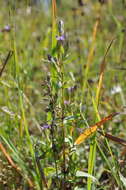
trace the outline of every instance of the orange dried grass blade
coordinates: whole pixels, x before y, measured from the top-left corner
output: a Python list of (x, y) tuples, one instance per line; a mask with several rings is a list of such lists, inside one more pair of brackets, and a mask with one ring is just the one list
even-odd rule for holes
[(95, 125), (91, 126), (87, 129), (79, 136), (75, 142), (75, 145), (79, 145), (80, 144), (85, 140), (91, 135), (95, 132), (96, 132), (97, 128), (101, 126), (101, 125), (105, 123), (109, 120), (110, 120), (115, 116), (119, 114), (120, 113), (114, 113), (112, 114), (111, 114), (108, 116), (104, 118), (99, 122), (98, 121)]
[(85, 130), (84, 133), (83, 133), (79, 136), (75, 142), (75, 145), (79, 145), (81, 143), (86, 139), (97, 130), (97, 126), (95, 125)]
[(52, 14), (53, 18), (56, 18), (56, 0), (52, 0)]
[(20, 168), (17, 167), (11, 158), (2, 144), (0, 142), (0, 148), (3, 153), (7, 159), (10, 165), (18, 171), (21, 171)]
[[(16, 165), (13, 161), (10, 156), (7, 152), (3, 145), (2, 144), (1, 142), (0, 144), (0, 149), (3, 153), (6, 158), (11, 166), (15, 169), (16, 169), (16, 170), (21, 176), (21, 169), (18, 167)], [(29, 185), (31, 188), (34, 187), (33, 182), (28, 178), (27, 177), (27, 181)]]

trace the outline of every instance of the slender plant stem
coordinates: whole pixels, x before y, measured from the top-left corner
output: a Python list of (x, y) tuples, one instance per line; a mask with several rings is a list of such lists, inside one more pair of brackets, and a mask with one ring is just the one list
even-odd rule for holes
[(64, 175), (64, 181), (63, 185), (64, 189), (63, 187), (64, 190), (66, 189), (66, 164), (65, 149), (65, 134), (64, 119), (64, 76), (63, 61), (61, 64), (61, 81), (62, 85), (61, 92), (61, 103), (62, 109), (61, 118), (62, 122), (60, 123), (62, 123), (62, 127), (63, 141), (63, 161), (64, 163), (63, 165), (64, 169), (63, 167)]

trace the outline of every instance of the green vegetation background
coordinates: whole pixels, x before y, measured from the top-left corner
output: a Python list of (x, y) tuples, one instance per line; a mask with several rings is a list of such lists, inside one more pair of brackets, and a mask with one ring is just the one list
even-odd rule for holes
[[(57, 1), (57, 9), (56, 24), (59, 20), (63, 20), (67, 40), (69, 43), (69, 49), (62, 61), (64, 62), (64, 88), (64, 107), (62, 105), (62, 95), (60, 92), (60, 81), (57, 82), (59, 93), (59, 99), (54, 111), (61, 117), (62, 113), (61, 108), (64, 108), (64, 117), (65, 137), (63, 142), (61, 137), (61, 121), (55, 121), (56, 129), (53, 136), (57, 152), (52, 147), (53, 142), (50, 129), (41, 130), (44, 124), (50, 124), (49, 119), (52, 120), (48, 107), (50, 98), (49, 93), (47, 89), (48, 85), (45, 81), (48, 77), (52, 67), (47, 55), (52, 55), (52, 21), (52, 6), (51, 1), (48, 5), (43, 1), (37, 3), (29, 1), (14, 1), (0, 1), (0, 67), (2, 67), (9, 51), (13, 51), (13, 54), (9, 60), (0, 78), (0, 141), (16, 165), (21, 171), (16, 170), (7, 160), (7, 157), (0, 150), (0, 189), (14, 190), (31, 188), (30, 189), (61, 189), (83, 190), (104, 189), (108, 190), (113, 189), (126, 189), (125, 150), (122, 157), (123, 146), (117, 143), (104, 138), (97, 134), (88, 139), (81, 145), (74, 147), (74, 142), (83, 130), (89, 126), (94, 124), (102, 118), (114, 112), (121, 112), (122, 114), (116, 117), (111, 121), (105, 124), (105, 131), (117, 137), (126, 140), (126, 121), (125, 117), (126, 95), (126, 4), (125, 0), (92, 0), (79, 1), (65, 0)], [(106, 64), (102, 86), (100, 90), (100, 97), (97, 102), (96, 96), (98, 92), (98, 84), (101, 66), (105, 53), (109, 45), (112, 40), (114, 40), (105, 60)], [(63, 159), (64, 153), (66, 156), (66, 164), (67, 174), (64, 174), (63, 167)], [(97, 145), (96, 151), (92, 151), (93, 157), (91, 155), (91, 147), (94, 142), (94, 137)], [(94, 27), (97, 22), (99, 23), (94, 40), (93, 35)], [(6, 26), (10, 27), (9, 31), (6, 30)], [(65, 145), (66, 152), (62, 153)], [(95, 169), (90, 170), (89, 165)], [(94, 157), (94, 162), (89, 159)], [(87, 64), (89, 67), (86, 73)], [(33, 184), (30, 185), (29, 179)]]

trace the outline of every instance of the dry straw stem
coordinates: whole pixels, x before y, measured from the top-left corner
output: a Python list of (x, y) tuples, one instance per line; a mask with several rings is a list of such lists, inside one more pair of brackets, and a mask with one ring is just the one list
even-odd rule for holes
[(56, 18), (56, 0), (52, 0), (52, 14), (53, 18)]
[(75, 145), (78, 145), (82, 143), (83, 141), (84, 143), (84, 139), (85, 140), (91, 135), (95, 132), (96, 132), (97, 128), (101, 126), (103, 124), (110, 120), (115, 116), (119, 114), (120, 113), (115, 113), (111, 114), (108, 116), (104, 118), (99, 122), (98, 122), (94, 125), (91, 126), (87, 129), (79, 136), (75, 142)]
[(1, 70), (0, 71), (0, 77), (1, 77), (6, 66), (8, 62), (8, 61), (12, 55), (13, 53), (13, 51), (9, 51), (9, 53), (8, 53), (6, 58), (4, 62)]
[[(103, 132), (100, 130), (98, 130), (99, 133), (105, 137), (113, 141), (126, 147), (126, 140), (122, 139), (112, 135), (105, 132)], [(125, 149), (126, 149), (126, 148), (125, 147)]]
[(99, 22), (100, 24), (100, 20), (99, 17), (96, 21), (96, 22), (93, 29), (92, 42), (92, 46), (89, 52), (88, 58), (87, 61), (87, 68), (86, 72), (87, 72), (92, 62), (93, 57), (94, 53), (95, 46), (96, 36), (98, 30)]
[(97, 88), (96, 97), (97, 105), (97, 107), (99, 102), (100, 96), (100, 94), (103, 82), (103, 78), (106, 66), (106, 58), (111, 47), (115, 39), (116, 38), (112, 39), (109, 45), (110, 46), (108, 46), (102, 61), (100, 69), (100, 73), (99, 80)]
[[(0, 145), (0, 149), (3, 153), (7, 160), (10, 165), (21, 175), (21, 169), (18, 167), (16, 165), (13, 161), (10, 156), (7, 152), (6, 150), (2, 144), (1, 142)], [(27, 181), (30, 187), (33, 188), (34, 186), (32, 182), (28, 177), (27, 180)]]

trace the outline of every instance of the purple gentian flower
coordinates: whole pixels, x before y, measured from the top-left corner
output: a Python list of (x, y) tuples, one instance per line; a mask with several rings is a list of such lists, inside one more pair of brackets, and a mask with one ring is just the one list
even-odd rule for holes
[(49, 129), (51, 128), (51, 126), (47, 124), (42, 124), (41, 127), (42, 130)]
[(0, 31), (3, 32), (10, 32), (11, 28), (9, 25), (8, 25), (4, 26), (4, 28)]
[(65, 35), (60, 35), (62, 36), (56, 36), (57, 41), (61, 41), (61, 42), (65, 40)]
[(75, 92), (73, 91), (77, 89), (77, 85), (73, 85), (75, 86), (72, 86), (67, 89), (69, 93)]
[(70, 103), (70, 101), (64, 100), (64, 104), (67, 105), (71, 104)]
[(10, 31), (10, 29), (11, 29), (9, 25), (6, 25), (4, 28), (5, 31)]

